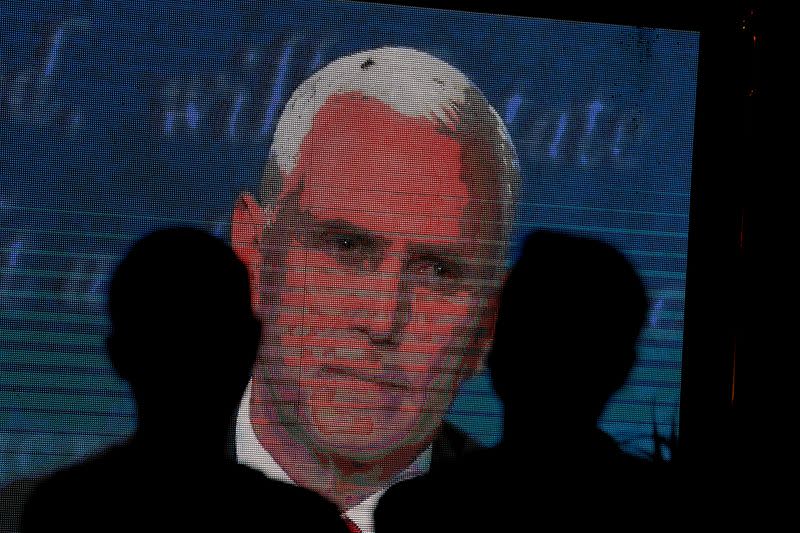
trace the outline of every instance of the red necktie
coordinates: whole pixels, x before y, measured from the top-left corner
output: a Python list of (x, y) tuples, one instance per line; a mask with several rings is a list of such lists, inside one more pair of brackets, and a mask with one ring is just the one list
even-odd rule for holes
[(346, 516), (342, 517), (350, 533), (362, 533), (359, 527), (350, 519)]

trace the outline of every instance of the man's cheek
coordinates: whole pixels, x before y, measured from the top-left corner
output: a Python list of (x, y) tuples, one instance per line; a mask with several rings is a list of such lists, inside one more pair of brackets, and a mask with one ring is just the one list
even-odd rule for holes
[(299, 390), (298, 386), (300, 379), (297, 368), (286, 364), (284, 360), (282, 350), (274, 350), (272, 354), (264, 367), (263, 373), (263, 378), (264, 382), (269, 384), (276, 401), (279, 407), (284, 410), (291, 409), (297, 402), (299, 398)]
[(354, 309), (358, 308), (360, 300), (355, 292), (351, 276), (346, 275), (335, 261), (326, 254), (315, 250), (293, 249), (290, 253), (289, 258), (294, 266), (291, 273), (287, 273), (287, 277), (284, 302), (294, 309), (295, 321), (302, 319), (305, 324), (317, 330), (322, 330), (334, 327), (341, 322), (343, 315), (351, 315)]
[(432, 298), (415, 298), (413, 318), (407, 327), (400, 363), (407, 375), (414, 377), (416, 382), (415, 387), (422, 392), (436, 388), (452, 389), (462, 377), (460, 371), (463, 352), (469, 341), (468, 333), (472, 328), (474, 306), (466, 299), (456, 302)]
[(472, 308), (476, 305), (475, 297), (472, 290), (462, 288), (452, 294), (438, 292), (430, 288), (418, 288), (415, 292), (414, 302), (416, 307), (421, 314), (428, 315), (434, 317), (455, 317), (462, 318), (470, 315)]
[(475, 320), (474, 313), (475, 305), (468, 297), (448, 299), (427, 297), (423, 295), (415, 298), (413, 318), (408, 328), (409, 338), (425, 343), (430, 346), (437, 346), (442, 347), (447, 344), (454, 342), (458, 343), (461, 339), (455, 338), (455, 333), (460, 330), (469, 329), (471, 322)]

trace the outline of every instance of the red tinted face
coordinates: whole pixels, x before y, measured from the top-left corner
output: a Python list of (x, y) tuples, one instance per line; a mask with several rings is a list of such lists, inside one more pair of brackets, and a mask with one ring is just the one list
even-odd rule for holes
[(473, 371), (486, 340), (477, 334), (487, 305), (478, 272), (481, 261), (474, 228), (465, 215), (473, 201), (462, 177), (461, 147), (451, 138), (437, 132), (429, 121), (405, 117), (379, 102), (354, 95), (332, 96), (319, 112), (301, 147), (298, 162), (287, 183), (301, 183), (290, 205), (278, 213), (275, 230), (289, 235), (278, 272), (262, 276), (261, 284), (277, 284), (274, 301), (260, 300), (266, 329), (261, 354), (263, 368), (283, 424), (292, 427), (311, 449), (366, 461), (427, 442), (439, 424), (460, 381)]

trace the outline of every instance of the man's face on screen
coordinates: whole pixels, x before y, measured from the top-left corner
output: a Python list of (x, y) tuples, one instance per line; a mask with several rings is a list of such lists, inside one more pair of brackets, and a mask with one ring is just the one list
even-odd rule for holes
[(331, 97), (320, 111), (302, 145), (295, 169), (297, 188), (287, 196), (277, 215), (275, 231), (287, 237), (278, 254), (278, 267), (260, 278), (263, 285), (277, 284), (273, 301), (262, 300), (268, 317), (260, 358), (282, 423), (316, 450), (365, 461), (427, 442), (438, 427), (460, 381), (474, 371), (488, 338), (481, 334), (487, 303), (478, 268), (488, 260), (470, 218), (477, 203), (462, 180), (461, 148), (455, 140), (440, 133), (427, 120), (407, 118), (382, 103), (355, 94)]

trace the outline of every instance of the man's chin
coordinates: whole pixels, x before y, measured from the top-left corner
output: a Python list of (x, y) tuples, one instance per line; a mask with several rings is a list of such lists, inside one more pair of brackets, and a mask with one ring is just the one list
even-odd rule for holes
[(398, 426), (395, 421), (389, 424), (384, 420), (377, 420), (373, 417), (353, 412), (336, 410), (336, 413), (318, 412), (309, 417), (304, 425), (309, 447), (323, 456), (338, 459), (365, 464), (380, 462), (391, 469), (392, 465), (387, 464), (387, 460), (394, 458), (401, 462), (406, 461), (409, 455), (411, 461), (421, 445), (420, 440), (409, 439), (412, 424)]

